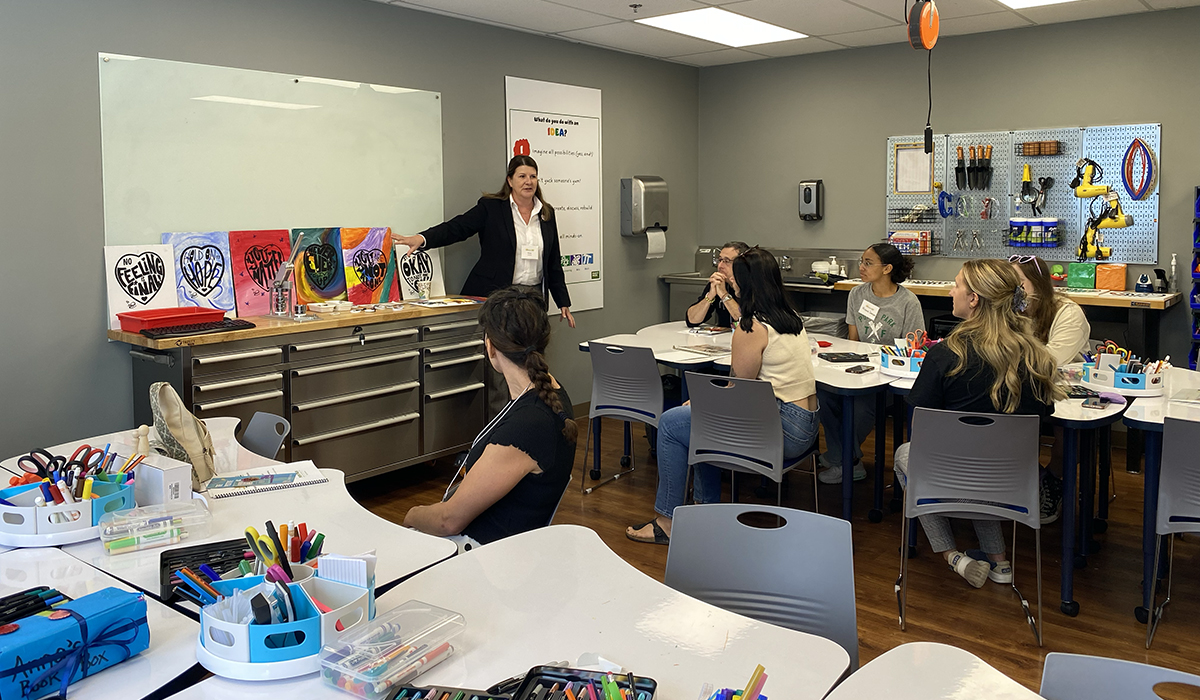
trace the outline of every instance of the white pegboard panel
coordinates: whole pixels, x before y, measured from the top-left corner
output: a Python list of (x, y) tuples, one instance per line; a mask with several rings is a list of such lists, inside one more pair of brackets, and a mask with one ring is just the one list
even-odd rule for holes
[[(1075, 165), (1082, 151), (1083, 133), (1082, 128), (1063, 128), (1018, 131), (1011, 132), (1012, 145), (1009, 151), (1012, 155), (1012, 165), (1008, 191), (1008, 210), (1011, 216), (1034, 217), (1030, 205), (1021, 201), (1020, 197), (1024, 164), (1030, 164), (1033, 185), (1037, 187), (1039, 178), (1052, 177), (1055, 181), (1047, 195), (1047, 201), (1041, 216), (1059, 218), (1059, 245), (1055, 248), (1011, 248), (1007, 254), (1015, 253), (1037, 255), (1047, 260), (1060, 261), (1076, 261), (1076, 252), (1081, 230), (1082, 201), (1075, 197), (1070, 183), (1075, 173)], [(1029, 156), (1016, 153), (1022, 143), (1043, 141), (1058, 141), (1060, 145), (1059, 156)]]
[[(1125, 154), (1135, 138), (1140, 138), (1149, 148), (1154, 156), (1156, 169), (1161, 165), (1161, 124), (1139, 124), (1085, 128), (1084, 133), (1082, 154), (1100, 164), (1103, 171), (1102, 184), (1108, 185), (1119, 196), (1122, 210), (1133, 217), (1133, 225), (1124, 229), (1104, 229), (1104, 245), (1113, 247), (1111, 262), (1154, 264), (1158, 262), (1159, 183), (1155, 183), (1150, 193), (1141, 201), (1133, 201), (1123, 185), (1121, 173)], [(1088, 202), (1084, 201), (1080, 216), (1081, 228), (1088, 216)]]
[[(1010, 255), (1004, 246), (1007, 235), (1007, 198), (1011, 157), (1011, 143), (1009, 131), (947, 134), (946, 167), (943, 177), (947, 192), (954, 196), (957, 205), (961, 196), (965, 205), (961, 216), (957, 215), (944, 220), (945, 230), (942, 252), (945, 256), (958, 258), (977, 257), (995, 258)], [(972, 189), (968, 186), (960, 190), (956, 185), (957, 148), (962, 146), (964, 153), (964, 164), (969, 170), (970, 146), (976, 147), (977, 153), (989, 145), (993, 146), (991, 163), (992, 175), (988, 189)], [(988, 196), (996, 200), (990, 209), (988, 220), (981, 217), (984, 201)]]
[[(896, 136), (888, 138), (886, 155), (887, 171), (885, 185), (885, 225), (881, 239), (886, 240), (889, 231), (901, 229), (931, 230), (937, 246), (941, 246), (943, 240), (944, 232), (940, 217), (936, 217), (934, 222), (914, 224), (893, 223), (887, 212), (902, 209), (910, 209), (922, 205), (932, 205), (936, 210), (936, 194), (894, 194), (893, 189), (895, 174), (895, 164), (894, 149), (897, 144), (912, 144), (923, 143), (924, 138), (921, 134), (913, 136)], [(946, 164), (946, 136), (938, 133), (934, 138), (934, 153), (933, 174), (935, 180), (945, 172)]]

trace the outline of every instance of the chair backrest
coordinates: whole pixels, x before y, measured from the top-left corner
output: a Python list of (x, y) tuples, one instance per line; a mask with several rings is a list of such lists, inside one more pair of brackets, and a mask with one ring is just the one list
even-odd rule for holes
[(779, 481), (782, 477), (784, 451), (781, 419), (772, 386), (768, 381), (726, 377), (687, 372), (685, 376), (691, 402), (691, 423), (688, 464), (706, 463), (729, 469), (759, 473)]
[(275, 459), (286, 437), (290, 432), (290, 423), (285, 419), (277, 415), (265, 412), (256, 412), (252, 417), (243, 434), (241, 440), (242, 445), (250, 451), (267, 458)]
[(1198, 460), (1196, 447), (1200, 445), (1200, 422), (1167, 417), (1164, 422), (1156, 530), (1159, 535), (1183, 532), (1200, 532), (1200, 470), (1196, 469)]
[(662, 380), (651, 348), (598, 343), (593, 341), (589, 345), (593, 377), (590, 417), (613, 416), (646, 423), (656, 427), (663, 411), (663, 399)]
[[(849, 522), (815, 513), (774, 506), (742, 504), (703, 504), (675, 508), (664, 583), (674, 589), (724, 609), (768, 623), (828, 638), (842, 646), (851, 657), (851, 670), (858, 668), (858, 650), (851, 528)], [(782, 527), (760, 528), (745, 524), (738, 517), (746, 513), (761, 513), (782, 518)]]
[(962, 412), (916, 408), (912, 419), (905, 515), (910, 518), (931, 514), (980, 518), (979, 516), (1016, 521), (1036, 529), (1040, 529), (1039, 490), (1039, 417), (1035, 415), (1018, 415)]
[(1051, 653), (1046, 656), (1039, 694), (1048, 700), (1162, 700), (1153, 690), (1156, 684), (1168, 682), (1200, 687), (1200, 676), (1146, 664), (1117, 659), (1066, 653)]

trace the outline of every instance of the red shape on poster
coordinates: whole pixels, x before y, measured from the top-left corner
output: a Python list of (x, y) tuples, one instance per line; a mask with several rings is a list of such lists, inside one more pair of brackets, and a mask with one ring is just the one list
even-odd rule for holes
[(513, 156), (526, 156), (530, 155), (530, 145), (528, 139), (520, 139), (514, 142), (513, 151)]

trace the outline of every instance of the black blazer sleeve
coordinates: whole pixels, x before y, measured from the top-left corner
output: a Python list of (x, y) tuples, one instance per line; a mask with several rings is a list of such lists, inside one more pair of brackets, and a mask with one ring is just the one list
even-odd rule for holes
[(553, 296), (555, 308), (570, 307), (571, 303), (562, 264), (556, 217), (552, 216), (549, 221), (543, 221), (541, 225), (543, 232), (543, 241), (545, 252), (543, 259), (543, 275), (548, 292)]
[(443, 223), (434, 226), (419, 233), (426, 241), (426, 248), (438, 248), (462, 241), (483, 231), (487, 225), (488, 214), (481, 198), (473, 208)]

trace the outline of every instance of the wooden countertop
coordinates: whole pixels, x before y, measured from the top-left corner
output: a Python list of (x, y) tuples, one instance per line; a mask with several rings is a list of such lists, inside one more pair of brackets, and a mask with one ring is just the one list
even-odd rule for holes
[(166, 350), (178, 347), (206, 345), (296, 333), (421, 318), (428, 318), (476, 310), (482, 305), (478, 302), (452, 307), (429, 308), (405, 304), (403, 308), (395, 311), (315, 313), (317, 320), (300, 322), (268, 316), (251, 317), (244, 319), (256, 324), (256, 328), (218, 333), (154, 340), (137, 333), (109, 330), (107, 334), (109, 339), (151, 349)]
[[(1181, 302), (1183, 294), (1177, 293), (1166, 294), (1154, 293), (1120, 292), (1101, 290), (1070, 290), (1062, 289), (1061, 292), (1082, 306), (1097, 306), (1162, 310)], [(930, 296), (949, 297), (950, 282), (940, 282), (928, 283), (911, 281), (902, 284), (918, 296)], [(863, 283), (860, 279), (838, 281), (834, 286), (835, 290), (848, 291)]]

